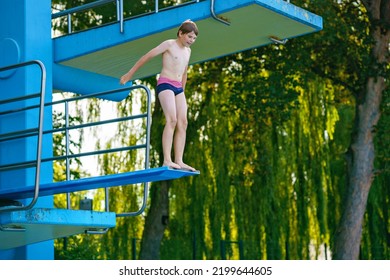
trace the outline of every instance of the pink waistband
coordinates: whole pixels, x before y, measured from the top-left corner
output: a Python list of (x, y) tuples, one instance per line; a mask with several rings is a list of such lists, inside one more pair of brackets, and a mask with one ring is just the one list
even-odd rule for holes
[(164, 77), (162, 77), (160, 76), (157, 82), (157, 86), (158, 85), (165, 83), (169, 84), (175, 87), (180, 88), (182, 87), (182, 82), (181, 82), (174, 80)]

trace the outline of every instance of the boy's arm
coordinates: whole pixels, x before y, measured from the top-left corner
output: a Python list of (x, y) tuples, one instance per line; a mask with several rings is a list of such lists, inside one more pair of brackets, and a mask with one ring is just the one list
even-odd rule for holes
[[(182, 77), (182, 83), (183, 91), (185, 91), (185, 87), (186, 85), (187, 79), (188, 65), (187, 65), (184, 70)], [(191, 55), (191, 49), (188, 49), (189, 53), (189, 58)]]
[(120, 78), (120, 84), (123, 84), (122, 85), (131, 80), (132, 76), (147, 62), (154, 57), (163, 53), (169, 48), (170, 44), (170, 40), (167, 40), (151, 50), (139, 59), (129, 71)]
[(183, 91), (185, 91), (185, 88), (187, 80), (187, 76), (188, 66), (186, 66), (183, 73), (182, 78), (182, 83)]

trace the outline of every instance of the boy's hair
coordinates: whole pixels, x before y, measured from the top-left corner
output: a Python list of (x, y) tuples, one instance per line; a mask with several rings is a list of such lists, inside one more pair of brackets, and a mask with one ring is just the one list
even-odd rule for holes
[(198, 34), (198, 28), (196, 24), (192, 21), (191, 20), (187, 20), (182, 23), (177, 32), (177, 36), (179, 36), (179, 34), (180, 30), (183, 34), (185, 34), (189, 33), (193, 31), (197, 36)]

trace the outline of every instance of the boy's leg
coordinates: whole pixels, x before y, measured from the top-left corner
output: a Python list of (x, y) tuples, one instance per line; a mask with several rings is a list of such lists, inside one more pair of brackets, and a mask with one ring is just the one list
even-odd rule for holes
[(162, 145), (163, 151), (164, 161), (163, 165), (178, 169), (180, 169), (180, 165), (177, 164), (172, 161), (171, 154), (172, 149), (173, 137), (177, 120), (176, 113), (175, 98), (174, 93), (170, 90), (164, 90), (159, 93), (158, 96), (161, 105), (165, 116), (166, 122), (163, 132), (162, 139)]
[(182, 169), (186, 169), (191, 171), (195, 171), (197, 170), (188, 165), (183, 162), (183, 158), (186, 140), (186, 131), (188, 122), (187, 121), (187, 104), (184, 92), (175, 96), (176, 106), (176, 112), (177, 120), (176, 129), (174, 137), (174, 147), (175, 161)]

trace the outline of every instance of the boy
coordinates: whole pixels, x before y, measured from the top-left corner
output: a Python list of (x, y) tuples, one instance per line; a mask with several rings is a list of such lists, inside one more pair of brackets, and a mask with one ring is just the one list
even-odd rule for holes
[[(156, 92), (160, 102), (166, 119), (166, 123), (163, 131), (162, 140), (162, 144), (164, 160), (163, 165), (177, 169), (182, 169), (192, 171), (196, 171), (196, 169), (188, 165), (183, 162), (183, 157), (186, 138), (187, 120), (187, 105), (184, 93), (187, 79), (187, 70), (191, 52), (190, 46), (195, 42), (198, 34), (198, 29), (195, 23), (189, 20), (185, 20), (181, 25), (178, 30), (176, 39), (166, 40), (140, 58), (130, 70), (120, 78), (120, 84), (124, 84), (130, 80), (136, 71), (152, 58), (158, 55), (162, 55), (162, 69), (157, 84)], [(173, 161), (171, 157), (172, 143), (174, 147), (175, 160)]]

